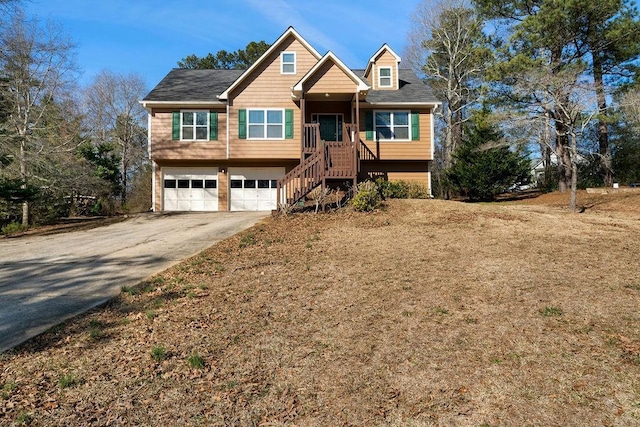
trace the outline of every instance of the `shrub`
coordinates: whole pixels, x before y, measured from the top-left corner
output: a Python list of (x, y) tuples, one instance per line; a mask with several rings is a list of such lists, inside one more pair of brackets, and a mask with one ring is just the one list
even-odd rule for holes
[(408, 198), (415, 199), (427, 199), (431, 197), (429, 190), (426, 185), (418, 182), (412, 182), (408, 184)]
[(20, 223), (16, 222), (11, 222), (5, 226), (0, 229), (1, 233), (5, 235), (10, 235), (27, 230), (29, 226), (26, 226)]
[(351, 201), (351, 204), (356, 211), (368, 212), (376, 209), (382, 204), (382, 198), (376, 184), (370, 181), (366, 181), (356, 186), (354, 196)]
[(376, 179), (376, 184), (381, 195), (383, 199), (391, 198), (406, 199), (408, 196), (408, 186), (406, 182), (402, 181), (388, 181), (381, 178)]

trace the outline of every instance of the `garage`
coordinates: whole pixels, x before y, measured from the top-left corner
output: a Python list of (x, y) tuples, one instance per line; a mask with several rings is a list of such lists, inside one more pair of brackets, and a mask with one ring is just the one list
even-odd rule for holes
[(285, 167), (264, 167), (260, 168), (229, 168), (229, 175), (230, 211), (268, 211), (277, 209), (277, 180), (281, 178), (285, 175)]
[(218, 168), (163, 168), (163, 211), (218, 211)]

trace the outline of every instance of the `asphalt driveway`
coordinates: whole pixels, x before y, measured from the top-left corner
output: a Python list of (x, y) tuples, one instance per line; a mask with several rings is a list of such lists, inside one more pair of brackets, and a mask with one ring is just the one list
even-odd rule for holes
[(0, 240), (0, 352), (5, 351), (61, 322), (96, 306), (119, 294), (123, 286), (132, 286), (182, 260), (195, 254), (221, 240), (252, 226), (268, 214), (264, 212), (218, 212), (212, 213), (143, 214), (119, 223), (94, 229), (46, 236), (37, 236)]

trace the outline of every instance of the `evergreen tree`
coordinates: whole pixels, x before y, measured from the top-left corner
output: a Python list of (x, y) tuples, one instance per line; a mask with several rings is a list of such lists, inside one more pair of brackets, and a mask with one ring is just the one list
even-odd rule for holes
[(502, 134), (496, 126), (490, 122), (490, 113), (485, 106), (484, 108), (472, 115), (471, 121), (467, 124), (462, 144), (455, 152), (453, 164), (446, 174), (452, 186), (462, 195), (474, 201), (487, 201), (494, 200), (498, 194), (502, 193), (511, 188), (530, 183), (530, 164), (526, 155), (520, 150), (511, 150), (509, 146), (504, 143)]
[(215, 55), (209, 52), (206, 56), (200, 57), (194, 54), (189, 55), (178, 62), (179, 68), (194, 69), (237, 69), (241, 70), (249, 68), (265, 52), (269, 49), (270, 45), (264, 41), (256, 42), (251, 41), (244, 50), (240, 49), (234, 52), (228, 52), (225, 50), (220, 50)]

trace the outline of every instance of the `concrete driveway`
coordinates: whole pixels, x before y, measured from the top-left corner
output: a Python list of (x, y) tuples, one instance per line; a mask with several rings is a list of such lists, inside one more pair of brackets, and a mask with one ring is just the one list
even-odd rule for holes
[(267, 216), (266, 212), (218, 212), (208, 213), (143, 214), (119, 223), (94, 229), (46, 236), (36, 236), (13, 239), (0, 239), (0, 353), (39, 334), (64, 320), (86, 311), (119, 294), (123, 286), (132, 286), (182, 260), (195, 254), (221, 240), (248, 228)]

